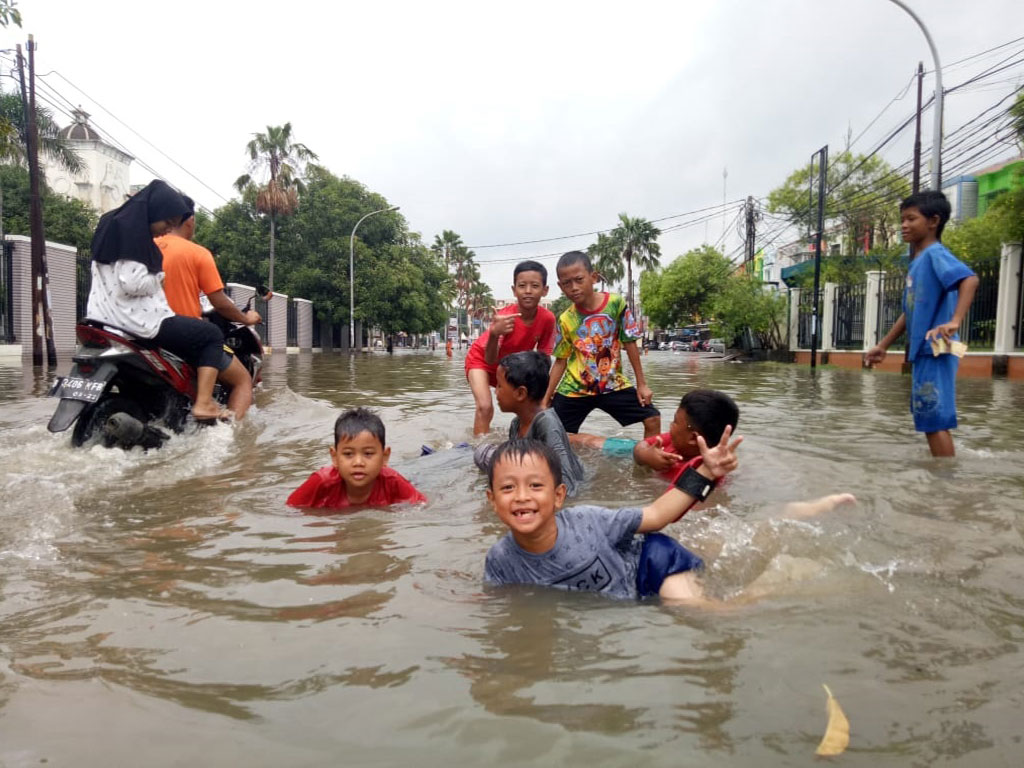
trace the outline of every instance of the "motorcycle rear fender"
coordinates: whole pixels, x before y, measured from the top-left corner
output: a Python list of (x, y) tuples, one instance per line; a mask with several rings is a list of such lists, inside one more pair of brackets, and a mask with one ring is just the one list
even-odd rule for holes
[[(67, 398), (62, 398), (48, 424), (48, 431), (55, 433), (65, 431), (73, 425), (86, 408), (95, 404)], [(113, 379), (117, 371), (117, 366), (110, 362), (105, 362), (100, 365), (88, 376), (82, 376), (92, 381), (101, 381), (107, 384)], [(76, 365), (71, 371), (71, 375), (80, 375)]]

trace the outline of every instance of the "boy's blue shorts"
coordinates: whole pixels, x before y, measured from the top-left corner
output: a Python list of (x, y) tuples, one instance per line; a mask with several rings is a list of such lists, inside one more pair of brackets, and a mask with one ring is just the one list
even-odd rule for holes
[(955, 400), (955, 380), (959, 362), (959, 358), (951, 354), (944, 354), (937, 357), (925, 355), (913, 360), (910, 408), (914, 421), (915, 429), (920, 432), (928, 433), (957, 428), (957, 420)]
[(673, 574), (703, 568), (704, 564), (701, 558), (688, 550), (671, 537), (660, 533), (650, 533), (645, 535), (639, 560), (637, 574), (637, 587), (639, 598), (657, 595), (665, 578)]
[(608, 437), (604, 442), (602, 446), (602, 453), (606, 455), (619, 457), (624, 456), (632, 456), (634, 448), (637, 443), (635, 439), (612, 437)]

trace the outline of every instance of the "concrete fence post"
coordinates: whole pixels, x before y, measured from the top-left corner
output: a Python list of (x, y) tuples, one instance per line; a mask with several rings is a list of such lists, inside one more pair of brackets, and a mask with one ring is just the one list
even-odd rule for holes
[(1018, 317), (1018, 299), (1021, 285), (1022, 255), (1022, 245), (1018, 243), (1004, 243), (1001, 252), (997, 299), (994, 350), (995, 355), (1006, 355), (1014, 351), (1020, 317)]
[(294, 301), (296, 305), (296, 346), (301, 350), (307, 350), (312, 348), (313, 326), (313, 315), (312, 302), (306, 299), (296, 298)]
[(287, 315), (288, 295), (274, 292), (268, 304), (268, 313), (269, 317), (268, 328), (268, 341), (272, 351), (287, 352)]
[(835, 349), (835, 330), (834, 326), (835, 306), (838, 284), (831, 282), (825, 282), (822, 297), (822, 327), (819, 331), (820, 349), (826, 351)]
[(794, 351), (800, 348), (799, 341), (799, 308), (801, 292), (801, 288), (789, 288), (790, 305), (789, 328), (789, 347), (790, 351)]
[(864, 310), (864, 352), (876, 345), (879, 339), (878, 327), (879, 313), (879, 295), (882, 280), (886, 274), (882, 271), (867, 271), (866, 276)]

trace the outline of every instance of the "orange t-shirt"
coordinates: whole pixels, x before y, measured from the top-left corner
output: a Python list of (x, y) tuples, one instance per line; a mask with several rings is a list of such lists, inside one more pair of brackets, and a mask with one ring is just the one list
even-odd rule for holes
[(202, 316), (199, 298), (200, 291), (208, 295), (214, 292), (223, 290), (224, 286), (210, 251), (203, 247), (177, 235), (169, 234), (154, 238), (163, 255), (164, 291), (169, 305), (176, 314), (197, 318)]

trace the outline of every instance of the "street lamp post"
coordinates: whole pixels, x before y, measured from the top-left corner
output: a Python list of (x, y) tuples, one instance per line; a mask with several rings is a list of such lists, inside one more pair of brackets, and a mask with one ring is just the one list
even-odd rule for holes
[(352, 230), (350, 238), (350, 353), (354, 353), (355, 347), (354, 299), (354, 240), (356, 231), (361, 223), (367, 218), (373, 215), (386, 212), (390, 212), (399, 210), (399, 206), (393, 206), (388, 208), (374, 211), (366, 214), (359, 219)]
[(930, 48), (934, 62), (935, 82), (933, 143), (932, 154), (931, 185), (933, 190), (940, 191), (941, 175), (941, 156), (943, 105), (943, 92), (941, 67), (936, 47), (928, 30), (915, 12), (901, 0), (890, 0), (909, 14), (918, 25), (923, 33)]

